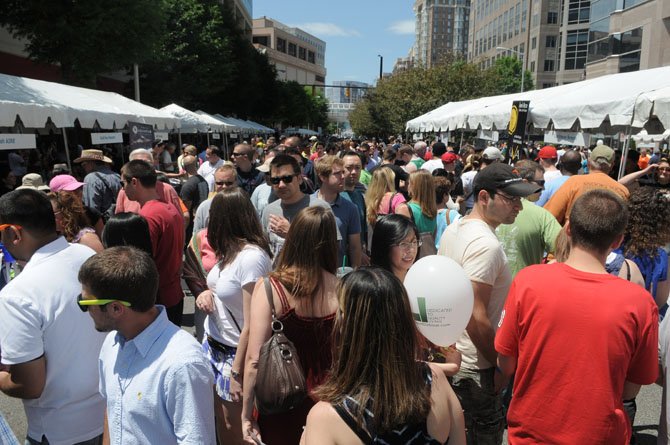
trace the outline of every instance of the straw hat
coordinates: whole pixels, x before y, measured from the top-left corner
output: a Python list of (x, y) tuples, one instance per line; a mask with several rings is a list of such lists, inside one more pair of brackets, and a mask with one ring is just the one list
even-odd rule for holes
[(101, 161), (110, 164), (114, 163), (111, 159), (105, 156), (102, 150), (92, 149), (88, 149), (83, 151), (82, 149), (81, 156), (72, 162), (79, 163), (86, 161)]

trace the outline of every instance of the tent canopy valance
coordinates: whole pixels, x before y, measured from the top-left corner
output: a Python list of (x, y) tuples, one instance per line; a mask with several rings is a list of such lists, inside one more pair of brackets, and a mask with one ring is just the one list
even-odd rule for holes
[(150, 124), (159, 129), (179, 128), (179, 121), (171, 116), (151, 107), (132, 100), (116, 93), (95, 90), (26, 78), (0, 74), (0, 127), (11, 127), (15, 125), (17, 115), (26, 128), (43, 128), (50, 119), (56, 127), (63, 128), (75, 127), (75, 120), (84, 128), (93, 128), (96, 122), (102, 129), (120, 129), (126, 126), (128, 121), (132, 121)]
[(653, 118), (657, 118), (665, 128), (670, 128), (670, 66), (646, 70), (610, 75), (545, 89), (448, 103), (407, 122), (406, 130), (416, 132), (452, 131), (458, 129), (501, 129), (506, 128), (514, 100), (530, 100), (530, 105), (528, 120), (535, 128), (544, 129), (552, 128), (561, 130), (576, 129), (599, 129), (605, 126), (642, 128)]

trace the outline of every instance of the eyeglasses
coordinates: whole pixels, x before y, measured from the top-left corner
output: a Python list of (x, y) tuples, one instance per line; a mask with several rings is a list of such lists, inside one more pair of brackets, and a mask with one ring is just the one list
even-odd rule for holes
[(82, 293), (77, 296), (77, 302), (82, 312), (88, 312), (88, 306), (103, 306), (113, 302), (117, 302), (123, 305), (123, 306), (130, 307), (132, 304), (126, 301), (110, 299), (83, 299)]
[(661, 167), (657, 168), (657, 171), (662, 172), (670, 172), (670, 167)]
[(517, 196), (512, 197), (512, 196), (507, 195), (499, 191), (496, 191), (496, 195), (500, 196), (505, 201), (511, 204), (520, 204), (521, 202), (521, 197)]
[(215, 184), (221, 186), (231, 186), (235, 184), (235, 181), (216, 181)]
[(422, 241), (420, 240), (413, 240), (415, 241), (407, 242), (403, 242), (391, 245), (396, 246), (401, 248), (402, 250), (407, 251), (417, 249), (422, 246)]
[(21, 229), (22, 229), (22, 226), (15, 224), (0, 224), (0, 232), (1, 232), (10, 227), (16, 229), (14, 230)]
[(282, 182), (285, 182), (283, 183), (288, 184), (292, 183), (294, 177), (298, 175), (294, 174), (292, 175), (280, 176), (276, 177), (272, 177), (270, 178), (270, 182), (274, 185), (279, 185), (281, 181)]

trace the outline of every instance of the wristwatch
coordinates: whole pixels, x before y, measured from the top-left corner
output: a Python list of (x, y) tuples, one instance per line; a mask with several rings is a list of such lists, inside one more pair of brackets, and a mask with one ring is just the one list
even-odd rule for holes
[(235, 379), (238, 379), (240, 377), (240, 373), (236, 371), (232, 370), (231, 371), (231, 377)]

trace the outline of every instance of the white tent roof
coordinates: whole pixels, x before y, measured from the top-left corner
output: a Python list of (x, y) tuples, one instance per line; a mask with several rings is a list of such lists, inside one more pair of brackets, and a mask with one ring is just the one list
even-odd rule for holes
[(467, 128), (472, 129), (505, 128), (509, 119), (510, 111), (514, 100), (530, 100), (529, 120), (537, 128), (548, 128), (552, 122), (555, 129), (571, 129), (577, 122), (582, 129), (592, 129), (599, 128), (607, 121), (613, 126), (631, 126), (639, 128), (645, 125), (652, 116), (656, 115), (666, 128), (670, 128), (670, 66), (653, 69), (605, 76), (551, 88), (514, 94), (503, 95), (449, 103), (407, 122), (407, 129), (411, 131), (442, 131)]
[(196, 113), (173, 103), (162, 108), (161, 110), (179, 119), (181, 123), (182, 132), (186, 131), (201, 132), (207, 132), (210, 130), (221, 132), (225, 131), (225, 124), (217, 119), (213, 117)]
[(284, 135), (285, 134), (299, 134), (305, 136), (315, 136), (319, 134), (315, 131), (311, 130), (302, 128), (287, 128), (283, 130)]
[(49, 118), (58, 128), (73, 127), (76, 119), (83, 128), (92, 128), (96, 120), (102, 129), (123, 128), (129, 120), (151, 124), (161, 129), (179, 127), (179, 121), (161, 111), (114, 93), (70, 86), (57, 83), (0, 74), (0, 126), (10, 127), (15, 125), (16, 116), (19, 116), (24, 126), (30, 128), (43, 128)]
[(201, 116), (205, 117), (214, 121), (223, 126), (223, 130), (222, 131), (226, 132), (237, 131), (237, 126), (222, 119), (209, 114), (201, 110), (196, 110), (195, 113)]

